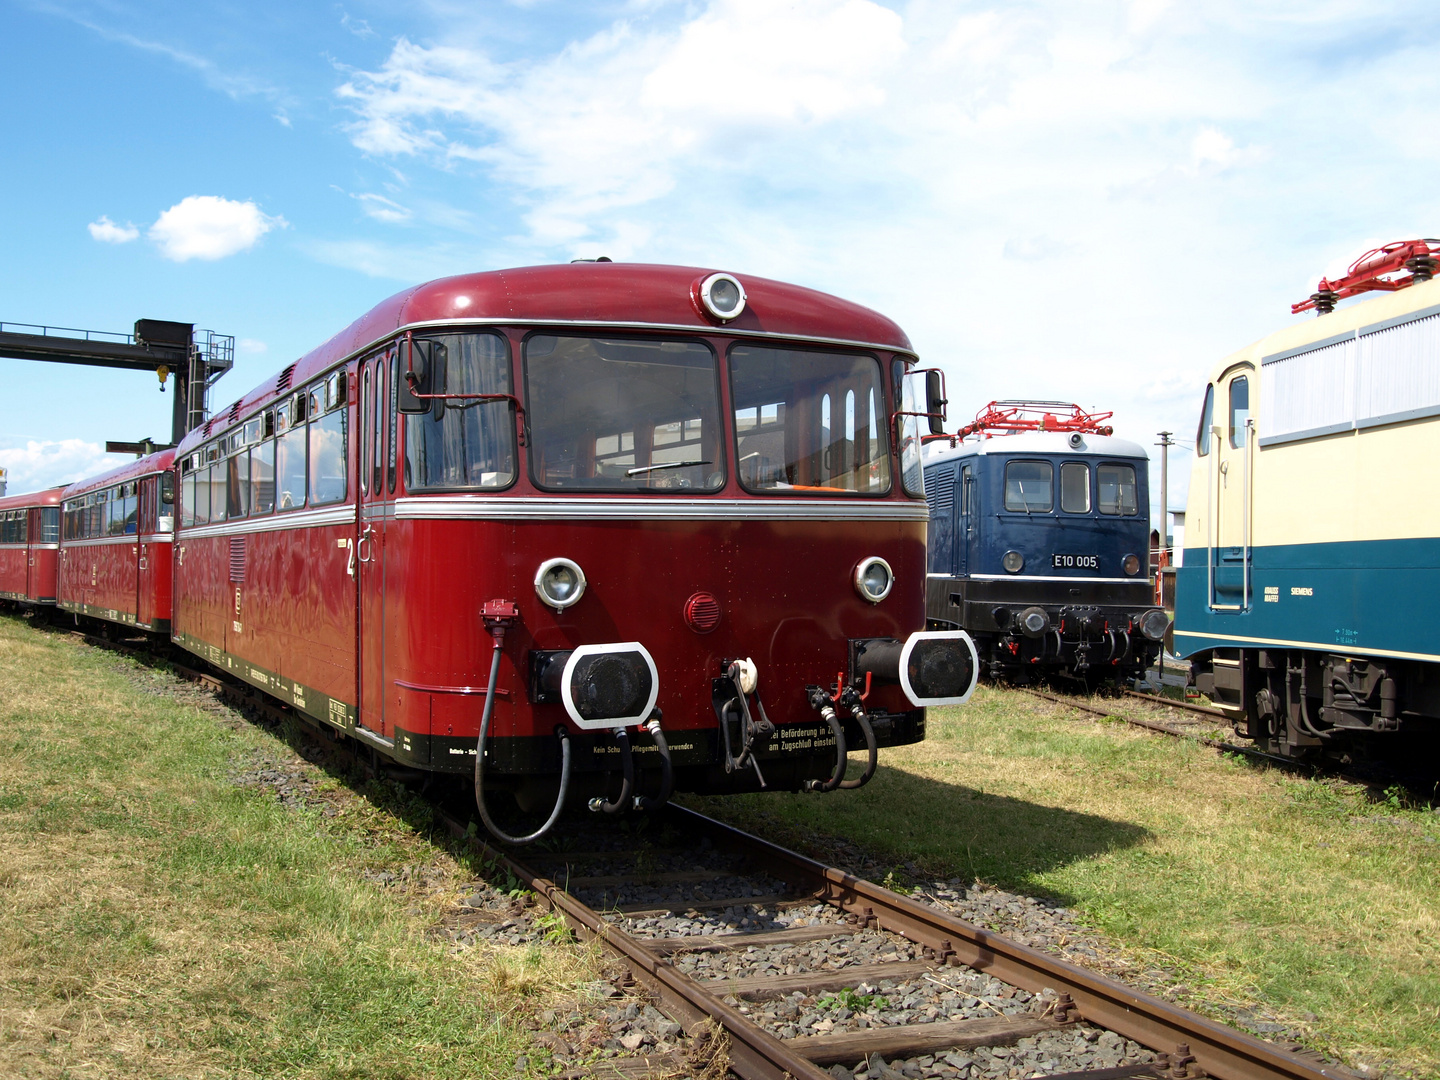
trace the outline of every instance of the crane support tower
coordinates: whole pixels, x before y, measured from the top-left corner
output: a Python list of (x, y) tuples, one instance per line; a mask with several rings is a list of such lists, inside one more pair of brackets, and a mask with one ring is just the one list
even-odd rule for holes
[(167, 378), (174, 374), (176, 387), (172, 412), (172, 443), (178, 443), (186, 433), (208, 420), (209, 389), (234, 363), (234, 337), (206, 330), (196, 331), (193, 324), (140, 318), (130, 335), (28, 324), (0, 322), (0, 357), (157, 372), (163, 391)]

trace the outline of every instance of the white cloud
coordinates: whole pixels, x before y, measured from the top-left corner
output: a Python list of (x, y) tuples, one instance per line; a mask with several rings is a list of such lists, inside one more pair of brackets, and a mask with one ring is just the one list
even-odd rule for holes
[(237, 341), (236, 347), (241, 353), (252, 354), (263, 354), (268, 352), (268, 347), (265, 342), (253, 339), (246, 338), (242, 338)]
[(96, 221), (88, 224), (87, 228), (94, 239), (100, 242), (118, 244), (126, 243), (137, 239), (139, 235), (139, 229), (132, 224), (127, 223), (123, 226), (118, 225), (110, 220), (107, 215), (103, 215)]
[[(1440, 74), (1429, 60), (1440, 24), (1431, 0), (1406, 0), (1388, 9), (1354, 0), (1187, 5), (1159, 0), (1102, 0), (1097, 4), (836, 0), (700, 0), (685, 4), (628, 5), (624, 19), (542, 56), (491, 53), (460, 27), (423, 44), (402, 38), (377, 70), (349, 72), (338, 92), (355, 116), (350, 137), (366, 155), (404, 166), (416, 192), (436, 173), (491, 207), (509, 198), (517, 223), (481, 252), (445, 246), (445, 268), (597, 255), (718, 267), (799, 281), (873, 306), (901, 322), (925, 358), (947, 368), (957, 418), (994, 397), (1066, 397), (1116, 411), (1117, 431), (1148, 446), (1157, 430), (1193, 431), (1204, 374), (1226, 354), (1285, 324), (1316, 272), (1354, 239), (1376, 231), (1386, 240), (1433, 232), (1440, 204), (1426, 186), (1393, 182), (1440, 166)], [(406, 250), (327, 248), (390, 276), (428, 277), (423, 241)], [(432, 225), (416, 196), (416, 229)]]
[(350, 196), (358, 201), (367, 216), (388, 224), (400, 224), (408, 221), (414, 216), (410, 209), (378, 194), (372, 193), (361, 193)]
[(288, 227), (283, 217), (265, 215), (253, 201), (239, 202), (215, 196), (189, 196), (162, 213), (148, 231), (149, 238), (157, 244), (165, 257), (181, 263), (192, 259), (215, 260), (246, 250), (255, 245), (263, 235), (275, 228)]
[(41, 490), (61, 484), (65, 484), (115, 468), (133, 459), (125, 455), (106, 454), (102, 445), (78, 439), (55, 440), (29, 440), (22, 446), (0, 447), (0, 466), (8, 471), (8, 494), (18, 494)]

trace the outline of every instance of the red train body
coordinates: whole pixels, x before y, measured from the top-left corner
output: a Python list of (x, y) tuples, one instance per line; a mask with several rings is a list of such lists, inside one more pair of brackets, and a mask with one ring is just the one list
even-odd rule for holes
[(56, 603), (56, 580), (59, 543), (59, 507), (62, 489), (58, 487), (38, 493), (0, 497), (0, 598), (28, 607), (50, 607)]
[(171, 554), (174, 513), (173, 451), (167, 450), (140, 459), (102, 475), (75, 483), (63, 490), (57, 598), (61, 610), (162, 634), (170, 631), (172, 612)]
[[(911, 343), (895, 324), (870, 310), (794, 285), (678, 267), (582, 263), (475, 274), (431, 282), (391, 298), (195, 431), (176, 449), (172, 640), (400, 763), (425, 772), (472, 774), (482, 753), (486, 785), (511, 790), (526, 809), (577, 793), (598, 805), (634, 770), (637, 792), (664, 783), (699, 792), (839, 787), (845, 746), (906, 744), (924, 738), (925, 704), (965, 700), (974, 681), (974, 649), (963, 635), (924, 633), (925, 521)], [(147, 610), (134, 559), (149, 534), (151, 568), (168, 555), (169, 533), (146, 534), (143, 516), (134, 531), (64, 541), (60, 606), (154, 630), (164, 626), (158, 591)], [(97, 493), (135, 490), (139, 515), (169, 462), (160, 455), (65, 491), (77, 521), (102, 501)]]

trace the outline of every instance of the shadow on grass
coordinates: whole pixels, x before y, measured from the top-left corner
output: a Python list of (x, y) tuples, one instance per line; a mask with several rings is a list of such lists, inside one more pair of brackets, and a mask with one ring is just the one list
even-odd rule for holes
[[(1141, 844), (1151, 836), (1148, 830), (1131, 823), (1025, 801), (927, 777), (890, 764), (864, 789), (821, 796), (781, 792), (738, 796), (682, 797), (691, 808), (728, 820), (829, 863), (844, 865), (881, 881), (893, 871), (894, 880), (941, 877), (984, 880), (1014, 890), (1035, 892), (1035, 878), (1062, 866)], [(467, 870), (500, 886), (507, 877), (484, 852), (453, 837), (438, 818), (437, 805), (464, 822), (476, 819), (470, 778), (442, 776), (423, 784), (392, 779), (368, 747), (333, 740), (332, 733), (293, 714), (282, 719), (254, 708), (232, 706), (250, 722), (276, 736), (299, 756), (460, 860)], [(638, 814), (604, 821), (578, 807), (567, 811), (552, 834), (528, 850), (571, 849), (578, 833), (607, 829), (662, 845), (685, 843), (670, 824)], [(124, 654), (146, 668), (170, 670), (162, 645)], [(522, 828), (499, 799), (503, 825)], [(44, 628), (64, 636), (72, 628), (61, 624)], [(196, 663), (186, 654), (176, 655), (187, 663)], [(488, 840), (482, 828), (476, 839)]]
[(1061, 867), (1146, 843), (1153, 835), (1142, 826), (941, 781), (890, 765), (862, 790), (821, 796), (784, 793), (684, 800), (695, 810), (725, 819), (821, 860), (843, 864), (869, 878), (902, 882), (927, 879), (979, 880), (1018, 892), (1043, 893), (1067, 904), (1076, 900), (1036, 884), (1039, 877)]

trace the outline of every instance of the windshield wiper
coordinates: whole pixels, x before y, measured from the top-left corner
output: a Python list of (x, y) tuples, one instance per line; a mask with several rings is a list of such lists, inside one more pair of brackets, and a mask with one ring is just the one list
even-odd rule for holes
[(709, 460), (687, 460), (689, 461), (667, 462), (641, 467), (629, 468), (625, 474), (627, 478), (649, 473), (655, 471), (712, 464)]

